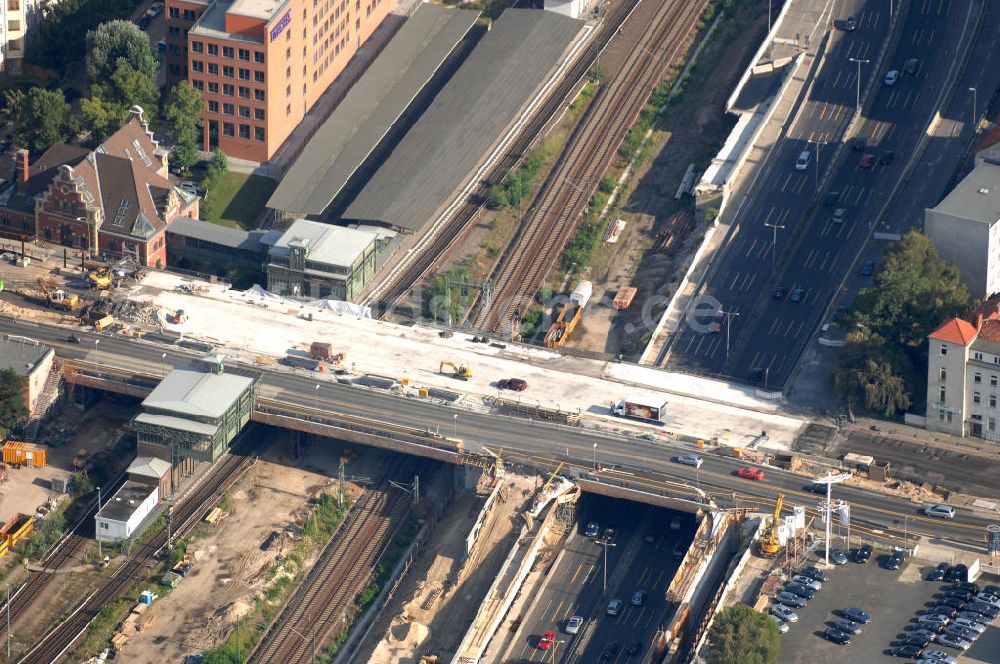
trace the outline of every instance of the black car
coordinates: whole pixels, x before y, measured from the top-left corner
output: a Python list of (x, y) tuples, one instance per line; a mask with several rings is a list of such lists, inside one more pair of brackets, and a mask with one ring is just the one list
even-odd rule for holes
[(641, 648), (641, 641), (633, 640), (628, 643), (625, 648), (624, 653), (629, 656), (633, 656), (638, 654)]
[(819, 569), (814, 566), (807, 566), (802, 568), (799, 573), (820, 582), (825, 582), (829, 581), (829, 576)]
[(926, 578), (930, 581), (939, 581), (944, 580), (951, 567), (948, 563), (939, 563), (938, 566), (929, 573)]
[(854, 552), (854, 562), (860, 564), (867, 563), (871, 558), (873, 551), (873, 546), (865, 544)]
[(824, 484), (811, 483), (803, 487), (805, 491), (818, 494), (825, 495), (826, 493), (826, 485)]
[(605, 643), (600, 655), (600, 660), (613, 660), (618, 651), (620, 644), (616, 641), (610, 641)]
[(787, 290), (783, 287), (776, 287), (772, 293), (773, 299), (778, 300), (784, 300), (787, 294)]
[(837, 644), (844, 645), (851, 643), (851, 635), (834, 628), (827, 628), (824, 633), (824, 636), (829, 640)]
[(828, 191), (825, 196), (822, 204), (826, 207), (831, 207), (837, 204), (840, 198), (841, 192), (837, 191)]
[(816, 590), (810, 587), (794, 582), (790, 582), (785, 585), (785, 590), (802, 598), (808, 600), (812, 599), (816, 595)]
[(896, 657), (915, 658), (921, 654), (922, 648), (918, 647), (915, 645), (903, 645), (894, 648), (891, 650), (891, 654)]
[(950, 619), (954, 619), (958, 615), (958, 611), (953, 607), (945, 605), (938, 605), (928, 610), (932, 614), (937, 614), (946, 616)]
[(917, 627), (918, 631), (925, 631), (932, 632), (936, 634), (940, 634), (946, 632), (946, 625), (936, 622), (918, 622)]
[(947, 633), (969, 641), (975, 641), (979, 636), (979, 632), (973, 630), (968, 628), (957, 625), (950, 625), (946, 631)]
[(898, 550), (893, 552), (885, 564), (886, 569), (893, 570), (898, 570), (903, 562), (905, 555), (902, 551)]
[(899, 641), (898, 644), (902, 646), (913, 646), (922, 649), (928, 646), (930, 642), (929, 639), (919, 636), (908, 636), (908, 637)]
[(871, 616), (859, 608), (854, 607), (843, 609), (841, 613), (843, 617), (854, 622), (862, 624), (867, 624), (871, 622)]
[(962, 564), (959, 564), (948, 570), (945, 576), (945, 581), (965, 582), (967, 578), (967, 573), (968, 569), (966, 565)]
[(844, 30), (850, 32), (856, 30), (857, 26), (857, 18), (853, 15), (846, 18), (844, 22)]
[(962, 588), (950, 588), (944, 593), (944, 597), (956, 598), (966, 602), (970, 601), (976, 596), (969, 591)]
[(881, 164), (886, 165), (891, 164), (894, 160), (895, 152), (891, 150), (887, 150), (882, 153), (879, 160)]
[(864, 151), (867, 147), (867, 138), (862, 136), (858, 136), (853, 139), (852, 145), (853, 150), (859, 152)]
[[(959, 581), (952, 584), (951, 588), (961, 588), (966, 590), (975, 594), (979, 594), (981, 588), (975, 583)], [(965, 573), (963, 570), (963, 577)]]
[(948, 606), (953, 608), (957, 610), (960, 610), (964, 608), (966, 604), (966, 600), (958, 597), (946, 597), (939, 600), (939, 604), (944, 606)]
[(839, 619), (834, 621), (833, 625), (835, 629), (850, 634), (857, 635), (862, 632), (862, 627), (858, 624), (846, 619)]
[(994, 585), (986, 585), (981, 591), (994, 595), (1000, 596), (1000, 586)]
[(964, 606), (964, 611), (970, 611), (987, 617), (992, 620), (1000, 616), (1000, 609), (988, 604), (980, 602), (970, 602)]

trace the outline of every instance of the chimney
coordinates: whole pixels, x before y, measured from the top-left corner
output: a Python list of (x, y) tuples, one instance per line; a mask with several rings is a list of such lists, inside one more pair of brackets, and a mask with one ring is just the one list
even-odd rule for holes
[(29, 151), (26, 149), (20, 149), (16, 154), (15, 174), (16, 178), (17, 190), (22, 192), (26, 190), (29, 179)]

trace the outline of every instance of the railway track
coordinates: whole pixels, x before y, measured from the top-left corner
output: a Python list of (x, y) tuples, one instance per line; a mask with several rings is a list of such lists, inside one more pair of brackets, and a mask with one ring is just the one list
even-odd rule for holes
[[(21, 664), (49, 664), (59, 661), (87, 629), (89, 624), (102, 608), (120, 594), (129, 590), (135, 581), (143, 576), (142, 572), (150, 563), (158, 551), (166, 544), (167, 536), (165, 529), (161, 529), (148, 538), (123, 565), (113, 571), (104, 584), (88, 597), (62, 622), (53, 628), (20, 660)], [(243, 454), (232, 453), (222, 458), (191, 494), (172, 511), (173, 536), (182, 535), (197, 523), (207, 506), (246, 472), (257, 460), (247, 452)]]
[(392, 486), (396, 482), (407, 482), (430, 466), (427, 460), (410, 457), (396, 456), (383, 476), (359, 498), (347, 519), (328, 544), (320, 558), (271, 626), (248, 661), (252, 663), (268, 664), (272, 663), (291, 664), (312, 662), (325, 640), (335, 628), (344, 629), (353, 600), (368, 582), (382, 554), (391, 542), (394, 533), (404, 522), (413, 500), (410, 494)]
[(365, 304), (384, 303), (382, 319), (391, 314), (410, 290), (438, 266), (452, 247), (459, 243), (481, 214), (489, 188), (502, 180), (507, 171), (516, 168), (550, 121), (557, 116), (578, 85), (588, 74), (592, 65), (625, 20), (641, 0), (621, 0), (612, 13), (602, 21), (597, 33), (571, 66), (566, 75), (552, 90), (519, 134), (479, 185), (438, 232), (435, 239), (396, 277), (384, 284), (365, 300)]
[(475, 327), (502, 332), (520, 312), (526, 311), (552, 265), (567, 243), (594, 192), (629, 130), (633, 126), (667, 65), (676, 60), (687, 44), (688, 38), (708, 0), (672, 0), (661, 5), (621, 69), (612, 80), (605, 84), (570, 138), (559, 160), (536, 197), (516, 236), (492, 276), (494, 287), (491, 302), (479, 302), (473, 319)]

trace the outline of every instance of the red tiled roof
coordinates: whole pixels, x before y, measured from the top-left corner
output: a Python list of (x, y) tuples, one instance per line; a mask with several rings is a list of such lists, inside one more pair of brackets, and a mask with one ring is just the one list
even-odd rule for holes
[(930, 338), (968, 346), (976, 337), (977, 331), (974, 325), (962, 319), (956, 317), (945, 323), (932, 333), (931, 332)]
[(979, 332), (979, 338), (989, 341), (996, 342), (1000, 342), (1000, 320), (993, 319), (985, 321)]

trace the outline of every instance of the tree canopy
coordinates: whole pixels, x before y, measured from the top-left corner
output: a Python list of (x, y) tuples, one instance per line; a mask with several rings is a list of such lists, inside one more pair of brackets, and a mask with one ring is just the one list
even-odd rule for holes
[(20, 418), (29, 413), (25, 404), (25, 379), (11, 368), (0, 370), (0, 427), (12, 430)]
[(751, 607), (738, 603), (721, 611), (717, 614), (709, 631), (707, 661), (711, 664), (777, 664), (780, 653), (780, 633), (775, 622), (766, 615), (756, 611)]
[(86, 61), (88, 78), (91, 84), (98, 84), (111, 78), (125, 63), (135, 71), (155, 82), (158, 70), (158, 61), (148, 37), (136, 24), (125, 20), (113, 20), (99, 25), (86, 33)]
[(97, 143), (116, 131), (125, 121), (129, 108), (133, 105), (142, 106), (147, 122), (154, 123), (158, 112), (159, 92), (155, 80), (134, 69), (127, 63), (121, 63), (118, 68), (106, 81), (92, 85), (90, 97), (81, 100), (81, 108), (83, 112), (85, 125), (92, 133), (92, 142)]
[(861, 290), (844, 322), (849, 331), (839, 355), (833, 378), (834, 386), (840, 396), (850, 403), (860, 402), (867, 408), (891, 417), (923, 398), (926, 382), (926, 337), (950, 317), (967, 315), (970, 308), (970, 295), (960, 280), (957, 268), (945, 262), (930, 239), (918, 231), (911, 231), (885, 252), (882, 264), (874, 276), (874, 284)]
[(78, 129), (77, 122), (70, 112), (70, 106), (66, 101), (62, 90), (49, 90), (38, 87), (32, 87), (26, 92), (22, 90), (10, 90), (5, 92), (5, 106), (3, 112), (3, 120), (10, 129), (12, 145), (16, 148), (26, 148), (32, 153), (38, 155), (55, 143), (66, 142)]
[(167, 135), (175, 145), (172, 155), (172, 162), (185, 171), (197, 161), (198, 155), (197, 151), (201, 136), (201, 112), (204, 104), (199, 93), (186, 81), (182, 80), (173, 87), (168, 95), (163, 112), (163, 118), (167, 124)]
[(127, 16), (133, 7), (137, 4), (137, 0), (62, 0), (57, 3), (49, 3), (38, 26), (38, 35), (28, 43), (27, 59), (32, 63), (64, 73), (69, 68), (84, 61), (86, 36), (88, 31), (106, 21)]

